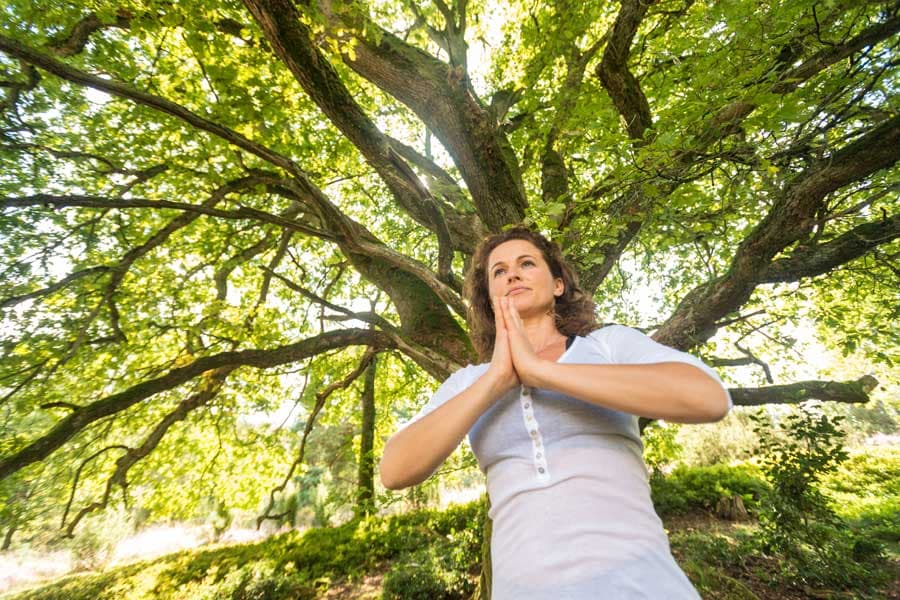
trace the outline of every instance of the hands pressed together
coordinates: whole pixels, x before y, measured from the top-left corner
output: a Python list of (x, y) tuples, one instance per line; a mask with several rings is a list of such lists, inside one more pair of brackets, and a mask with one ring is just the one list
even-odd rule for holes
[(504, 392), (521, 384), (533, 385), (537, 371), (543, 361), (534, 351), (527, 337), (523, 322), (511, 298), (502, 296), (494, 296), (492, 302), (495, 318), (495, 340), (493, 353), (488, 373), (495, 377)]

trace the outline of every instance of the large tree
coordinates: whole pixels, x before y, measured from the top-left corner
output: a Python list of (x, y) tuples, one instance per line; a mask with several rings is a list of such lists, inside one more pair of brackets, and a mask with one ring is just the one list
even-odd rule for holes
[[(368, 398), (397, 401), (420, 372), (438, 381), (476, 358), (465, 328), (461, 276), (480, 237), (524, 220), (558, 240), (607, 320), (641, 327), (662, 343), (694, 352), (721, 368), (769, 368), (747, 336), (759, 331), (778, 341), (778, 324), (803, 317), (836, 344), (888, 365), (898, 356), (896, 317), (900, 110), (897, 97), (900, 2), (859, 0), (542, 2), (294, 2), (290, 0), (95, 0), (75, 4), (10, 0), (3, 11), (0, 50), (3, 120), (0, 135), (0, 233), (2, 330), (0, 467), (6, 533), (34, 514), (23, 507), (55, 502), (70, 533), (81, 518), (109, 504), (113, 493), (173, 480), (165, 477), (245, 460), (272, 489), (264, 516), (274, 516), (280, 495), (299, 472), (318, 416), (336, 409), (331, 396), (347, 392), (346, 409), (358, 424), (364, 394), (366, 432), (376, 427)], [(794, 381), (732, 390), (736, 406), (821, 400), (866, 403), (875, 381), (861, 373), (851, 381)], [(277, 407), (290, 394), (306, 408), (301, 443), (276, 436), (240, 442), (239, 416)], [(641, 283), (653, 292), (658, 322), (639, 322), (624, 294)], [(371, 464), (360, 466), (360, 481), (371, 485)], [(368, 433), (359, 455), (373, 452)], [(238, 484), (219, 493), (249, 493)], [(382, 436), (391, 418), (378, 415)]]

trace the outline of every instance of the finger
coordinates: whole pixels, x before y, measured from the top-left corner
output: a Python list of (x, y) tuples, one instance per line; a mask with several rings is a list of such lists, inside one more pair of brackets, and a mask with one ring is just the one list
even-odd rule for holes
[(497, 333), (505, 332), (506, 326), (502, 308), (500, 304), (500, 298), (496, 296), (492, 296), (492, 303), (495, 316), (495, 329)]
[(510, 301), (508, 309), (508, 313), (512, 322), (517, 326), (522, 324), (520, 316), (514, 303)]
[(510, 329), (514, 329), (521, 331), (523, 325), (521, 319), (520, 319), (514, 303), (511, 299), (507, 298), (507, 302), (505, 308), (504, 315), (507, 325)]
[(507, 298), (503, 297), (498, 297), (498, 304), (499, 312), (500, 316), (504, 323), (504, 324), (509, 325), (506, 313), (507, 311), (506, 306)]

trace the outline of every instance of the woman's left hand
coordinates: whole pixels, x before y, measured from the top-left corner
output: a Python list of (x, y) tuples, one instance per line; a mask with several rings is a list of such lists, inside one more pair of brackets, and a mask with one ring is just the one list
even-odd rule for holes
[(525, 332), (524, 324), (519, 315), (513, 301), (508, 297), (500, 297), (500, 303), (509, 336), (510, 350), (514, 367), (524, 385), (534, 385), (534, 381), (537, 370), (542, 361), (533, 350)]

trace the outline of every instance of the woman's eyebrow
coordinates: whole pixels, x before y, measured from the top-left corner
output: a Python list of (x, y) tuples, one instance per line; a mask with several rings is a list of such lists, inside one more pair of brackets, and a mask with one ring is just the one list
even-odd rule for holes
[[(534, 259), (535, 258), (531, 255), (525, 254), (519, 256), (516, 260), (519, 260), (523, 258), (530, 258)], [(489, 270), (493, 270), (494, 267), (501, 264), (505, 264), (505, 261), (498, 261), (491, 266)]]

